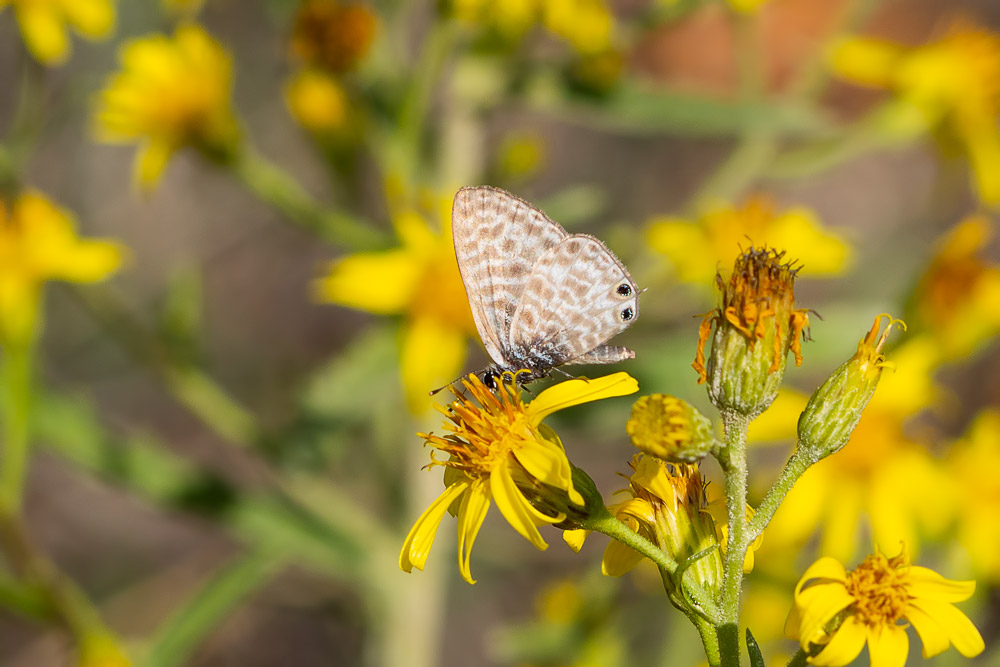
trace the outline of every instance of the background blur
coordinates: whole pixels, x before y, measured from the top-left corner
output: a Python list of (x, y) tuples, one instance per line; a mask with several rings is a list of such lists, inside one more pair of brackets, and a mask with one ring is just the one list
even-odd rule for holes
[[(712, 277), (750, 243), (774, 245), (802, 262), (797, 302), (816, 311), (803, 365), (785, 376), (791, 391), (759, 423), (752, 486), (761, 494), (788, 453), (802, 399), (849, 356), (880, 311), (906, 318), (910, 331), (893, 339), (897, 372), (886, 379), (851, 445), (807, 475), (765, 536), (745, 607), (748, 622), (775, 665), (794, 648), (780, 637), (794, 582), (821, 552), (855, 563), (878, 545), (893, 554), (904, 539), (916, 561), (954, 579), (977, 579), (977, 596), (963, 607), (987, 638), (981, 664), (998, 664), (1000, 550), (1000, 267), (993, 212), (1000, 201), (1000, 38), (1000, 5), (992, 0), (556, 0), (339, 3), (329, 0), (132, 1), (115, 4), (116, 25), (98, 40), (75, 28), (62, 64), (24, 44), (28, 0), (0, 3), (0, 181), (4, 198), (31, 188), (74, 215), (80, 236), (114, 239), (128, 249), (120, 269), (102, 283), (47, 283), (31, 396), (30, 443), (22, 520), (33, 546), (78, 587), (135, 665), (331, 665), (698, 664), (698, 637), (666, 602), (652, 568), (617, 580), (600, 577), (601, 538), (574, 555), (554, 528), (543, 530), (550, 550), (538, 553), (491, 512), (471, 559), (478, 584), (463, 583), (454, 564), (453, 519), (446, 516), (426, 571), (402, 574), (395, 561), (408, 527), (443, 487), (415, 432), (441, 428), (425, 392), (487, 362), (456, 286), (447, 217), (457, 187), (486, 183), (510, 189), (573, 231), (592, 232), (608, 243), (644, 287), (641, 319), (615, 341), (638, 352), (622, 369), (638, 378), (642, 393), (674, 393), (711, 412), (693, 369), (699, 315), (713, 308)], [(5, 665), (124, 664), (118, 650), (87, 649), (87, 629), (69, 632), (29, 585), (17, 582), (17, 556), (8, 551), (0, 591), (0, 662)], [(632, 400), (623, 397), (552, 417), (573, 463), (587, 470), (610, 502), (632, 453), (624, 428)], [(177, 75), (153, 62), (125, 60), (125, 44), (159, 34), (169, 40), (196, 24), (231, 57), (232, 84)], [(112, 77), (128, 70), (162, 84), (132, 92), (148, 102), (117, 110), (142, 115), (131, 134), (109, 131)], [(239, 131), (213, 134), (178, 100), (212, 84)], [(165, 133), (173, 143), (162, 175), (144, 180), (133, 172), (136, 148)], [(959, 662), (953, 650), (934, 664)]]

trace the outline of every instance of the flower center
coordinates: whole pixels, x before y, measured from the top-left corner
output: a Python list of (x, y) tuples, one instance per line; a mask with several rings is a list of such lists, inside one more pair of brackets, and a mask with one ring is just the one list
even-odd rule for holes
[(905, 579), (905, 569), (899, 569), (903, 562), (902, 555), (888, 560), (883, 554), (874, 554), (869, 556), (854, 570), (847, 576), (846, 590), (855, 600), (853, 607), (857, 618), (869, 627), (882, 627), (893, 625), (904, 616), (910, 598)]

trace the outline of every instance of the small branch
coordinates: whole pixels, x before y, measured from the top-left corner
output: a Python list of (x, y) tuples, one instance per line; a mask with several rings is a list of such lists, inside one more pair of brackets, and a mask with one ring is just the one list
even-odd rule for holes
[(722, 596), (722, 617), (725, 626), (718, 628), (723, 665), (738, 667), (740, 652), (738, 627), (745, 555), (749, 543), (746, 517), (747, 485), (748, 475), (746, 449), (748, 419), (741, 415), (730, 413), (723, 415), (726, 446), (719, 455), (725, 478), (725, 489), (728, 514), (728, 536), (724, 564), (725, 571)]
[(767, 526), (783, 500), (799, 478), (812, 463), (808, 460), (796, 449), (783, 468), (778, 478), (767, 492), (757, 509), (754, 517), (750, 520), (747, 538), (750, 544), (759, 537)]

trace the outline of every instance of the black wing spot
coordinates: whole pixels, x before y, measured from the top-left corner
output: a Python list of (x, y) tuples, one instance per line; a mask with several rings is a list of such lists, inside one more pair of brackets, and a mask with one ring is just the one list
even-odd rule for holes
[(632, 287), (628, 283), (624, 283), (619, 285), (616, 291), (620, 295), (624, 297), (629, 297), (632, 293)]
[(631, 307), (627, 307), (621, 311), (621, 316), (622, 320), (627, 321), (633, 319), (634, 315), (634, 311)]

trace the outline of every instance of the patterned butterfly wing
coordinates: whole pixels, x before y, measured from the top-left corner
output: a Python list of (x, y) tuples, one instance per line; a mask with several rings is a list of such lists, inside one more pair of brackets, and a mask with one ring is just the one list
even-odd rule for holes
[(462, 188), (456, 195), (453, 206), (452, 232), (456, 256), (477, 329), (488, 353), (496, 363), (505, 366), (511, 365), (508, 356), (511, 324), (532, 270), (539, 258), (569, 235), (563, 228), (528, 203), (502, 190), (486, 186)]
[(608, 340), (628, 327), (638, 316), (638, 289), (623, 265), (601, 241), (589, 235), (574, 235), (566, 238), (539, 258), (527, 280), (510, 329), (510, 347), (534, 358), (530, 365), (547, 368), (569, 363), (609, 363), (633, 357), (633, 353), (625, 348), (602, 345)]

